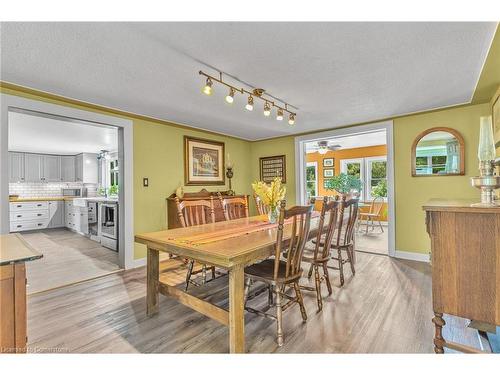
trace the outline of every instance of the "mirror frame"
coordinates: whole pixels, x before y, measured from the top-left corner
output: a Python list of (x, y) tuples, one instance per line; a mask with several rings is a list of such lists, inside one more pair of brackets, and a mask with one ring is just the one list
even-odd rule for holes
[[(461, 134), (456, 130), (451, 128), (445, 127), (433, 127), (435, 128), (430, 128), (422, 132), (417, 136), (413, 142), (411, 150), (411, 172), (413, 177), (435, 177), (456, 176), (460, 176), (465, 175), (465, 147), (464, 140)], [(419, 142), (423, 137), (429, 134), (438, 131), (451, 133), (458, 141), (460, 146), (460, 162), (459, 173), (439, 174), (432, 174), (426, 175), (420, 174), (416, 174), (416, 149)]]

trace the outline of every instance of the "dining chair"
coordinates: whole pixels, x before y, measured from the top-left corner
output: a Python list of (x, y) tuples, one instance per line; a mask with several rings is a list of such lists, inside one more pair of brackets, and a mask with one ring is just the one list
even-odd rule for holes
[(248, 202), (247, 197), (239, 197), (223, 198), (218, 192), (218, 197), (221, 203), (222, 208), (224, 216), (226, 221), (233, 220), (249, 216), (248, 206)]
[[(328, 291), (328, 295), (332, 295), (332, 288), (328, 272), (327, 264), (330, 259), (330, 248), (335, 232), (338, 219), (340, 203), (336, 200), (332, 200), (328, 197), (324, 197), (320, 214), (317, 234), (315, 240), (313, 240), (314, 248), (305, 247), (302, 261), (310, 264), (309, 272), (308, 274), (310, 279), (314, 270), (315, 282), (315, 287), (303, 286), (299, 286), (303, 289), (316, 292), (318, 311), (321, 311), (323, 306), (321, 294), (321, 283), (325, 281)], [(320, 269), (323, 269), (323, 276), (320, 276)]]
[[(348, 199), (344, 195), (341, 200), (338, 201), (340, 205), (335, 235), (330, 247), (332, 250), (337, 251), (337, 256), (331, 256), (331, 259), (338, 261), (338, 267), (328, 266), (328, 268), (339, 270), (340, 276), (340, 285), (344, 286), (344, 265), (349, 262), (353, 277), (355, 275), (354, 258), (354, 234), (357, 218), (358, 220), (358, 208), (359, 198), (352, 198)], [(347, 255), (347, 259), (343, 259), (342, 252), (345, 251)]]
[[(177, 209), (177, 214), (182, 227), (188, 227), (206, 224), (215, 222), (215, 212), (214, 207), (213, 198), (211, 195), (209, 199), (191, 200), (184, 200), (180, 202), (179, 198), (175, 196), (175, 201)], [(187, 291), (190, 283), (199, 286), (199, 284), (191, 280), (192, 274), (202, 273), (202, 284), (205, 284), (207, 280), (206, 274), (207, 270), (207, 265), (203, 263), (201, 270), (194, 270), (194, 260), (189, 259), (188, 270), (186, 277), (186, 283), (185, 290)], [(212, 274), (212, 279), (215, 279), (215, 266), (208, 266)]]
[(375, 197), (371, 203), (370, 207), (368, 212), (360, 212), (359, 216), (360, 224), (362, 220), (366, 220), (366, 233), (368, 233), (369, 223), (371, 223), (371, 230), (374, 230), (374, 220), (377, 220), (382, 233), (385, 232), (381, 223), (381, 211), (383, 207), (384, 203), (383, 198), (379, 197)]
[(269, 211), (269, 207), (263, 203), (261, 198), (255, 194), (253, 194), (254, 199), (259, 216), (260, 215), (267, 215)]
[[(249, 312), (277, 320), (277, 341), (279, 346), (283, 346), (282, 313), (296, 302), (299, 306), (303, 321), (308, 320), (299, 284), (302, 273), (301, 264), (304, 248), (309, 236), (312, 206), (296, 206), (286, 210), (284, 199), (280, 204), (280, 212), (278, 224), (274, 258), (270, 258), (245, 268), (245, 309)], [(256, 310), (248, 306), (250, 285), (254, 281), (259, 281), (266, 284), (276, 296), (275, 301), (276, 315), (269, 314), (265, 311)], [(285, 220), (291, 220), (290, 240), (283, 240)], [(285, 293), (285, 287), (293, 287), (296, 296), (291, 296)], [(288, 303), (282, 304), (283, 299), (287, 299)]]

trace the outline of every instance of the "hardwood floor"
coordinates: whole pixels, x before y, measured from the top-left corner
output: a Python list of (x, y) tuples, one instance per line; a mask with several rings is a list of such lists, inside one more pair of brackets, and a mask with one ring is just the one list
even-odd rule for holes
[(91, 240), (81, 235), (64, 228), (60, 228), (21, 233), (24, 239), (38, 251), (43, 254), (43, 258), (32, 262), (26, 264), (28, 284), (27, 289), (28, 294), (35, 293), (102, 276), (119, 270), (118, 261), (118, 253), (103, 247), (97, 242)]
[[(308, 318), (304, 325), (298, 307), (292, 307), (284, 313), (284, 345), (280, 349), (275, 342), (275, 321), (247, 313), (245, 317), (246, 346), (248, 352), (321, 353), (433, 353), (433, 335), (430, 268), (428, 264), (393, 259), (386, 256), (358, 253), (357, 274), (353, 279), (347, 270), (345, 287), (339, 288), (338, 272), (330, 271), (335, 293), (324, 301), (323, 312), (317, 313), (314, 292), (304, 292)], [(172, 300), (160, 295), (159, 314), (151, 318), (146, 318), (146, 298), (145, 268), (141, 268), (30, 296), (28, 302), (28, 346), (32, 350), (86, 353), (154, 353), (179, 353), (183, 352), (206, 353), (228, 353), (228, 328)], [(466, 328), (466, 320), (447, 318), (447, 324), (444, 328), (444, 336), (470, 345), (479, 346), (476, 331)], [(191, 291), (227, 308), (228, 278), (223, 277), (202, 287), (193, 287)], [(265, 293), (252, 301), (253, 304), (265, 303), (268, 297)]]
[(361, 251), (373, 253), (378, 254), (388, 255), (388, 229), (386, 225), (384, 228), (383, 234), (377, 226), (374, 230), (367, 233), (364, 230), (366, 226), (361, 226), (360, 230), (355, 233), (356, 249)]

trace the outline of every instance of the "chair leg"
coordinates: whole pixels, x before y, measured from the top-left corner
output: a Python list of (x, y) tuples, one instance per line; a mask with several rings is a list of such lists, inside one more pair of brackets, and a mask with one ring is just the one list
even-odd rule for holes
[(272, 285), (269, 285), (268, 290), (268, 306), (272, 306), (273, 304), (273, 299), (274, 301), (273, 294)]
[(313, 271), (313, 263), (311, 263), (310, 266), (308, 273), (308, 279), (311, 279)]
[(276, 306), (277, 328), (277, 340), (278, 346), (282, 346), (283, 344), (283, 340), (282, 319), (282, 299), (280, 291), (278, 286), (276, 284), (275, 288), (276, 294)]
[(384, 233), (384, 230), (380, 220), (378, 220), (379, 225), (382, 233)]
[(314, 267), (315, 281), (316, 295), (317, 299), (318, 311), (320, 311), (322, 310), (322, 306), (321, 287), (321, 283), (318, 266), (315, 263)]
[(324, 275), (328, 291), (328, 294), (331, 295), (332, 293), (332, 288), (329, 276), (327, 265), (326, 261), (324, 264), (323, 262), (323, 267)]
[(366, 222), (366, 234), (368, 234), (369, 221), (369, 217), (367, 217)]
[(343, 263), (342, 254), (340, 249), (338, 249), (338, 261), (339, 265), (340, 281), (340, 285), (343, 286), (344, 284), (344, 280)]
[(307, 320), (307, 315), (304, 304), (302, 295), (298, 282), (297, 282), (293, 284), (293, 288), (294, 287), (297, 299), (297, 301), (299, 304), (300, 309), (303, 321), (306, 322)]
[(244, 295), (244, 305), (245, 307), (246, 303), (250, 288), (251, 284), (251, 280), (248, 276), (245, 280)]
[(202, 284), (205, 284), (207, 280), (207, 271), (206, 273), (207, 269), (206, 264), (203, 264), (202, 269)]
[(194, 264), (194, 260), (190, 260), (188, 265), (188, 269), (186, 277), (186, 282), (185, 291), (187, 291), (189, 286), (190, 281), (192, 274)]
[(348, 261), (349, 261), (352, 273), (352, 275), (355, 275), (355, 269), (353, 259), (353, 255), (354, 249), (351, 247), (347, 249)]
[(211, 268), (212, 279), (213, 281), (216, 277), (215, 267), (213, 265)]

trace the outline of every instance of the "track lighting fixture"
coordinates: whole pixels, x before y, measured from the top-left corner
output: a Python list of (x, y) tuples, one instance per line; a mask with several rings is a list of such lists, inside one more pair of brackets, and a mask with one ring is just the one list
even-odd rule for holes
[(226, 102), (230, 104), (232, 104), (234, 100), (234, 98), (235, 90), (232, 88), (230, 88), (229, 93), (225, 98)]
[(269, 103), (269, 102), (266, 101), (264, 107), (264, 111), (263, 113), (265, 117), (270, 116), (271, 112), (271, 107)]
[(213, 82), (212, 81), (208, 76), (206, 82), (206, 83), (204, 87), (202, 88), (202, 92), (207, 95), (211, 95), (213, 90), (212, 89)]
[(280, 107), (277, 111), (277, 115), (276, 120), (281, 121), (283, 120), (283, 111)]
[[(285, 112), (288, 113), (289, 118), (288, 123), (292, 126), (295, 122), (296, 113), (289, 110), (289, 106), (297, 109), (297, 108), (265, 92), (265, 90), (261, 88), (253, 88), (249, 90), (242, 88), (238, 88), (224, 81), (222, 72), (219, 72), (219, 77), (212, 76), (199, 70), (199, 74), (206, 77), (206, 81), (205, 85), (202, 89), (202, 93), (208, 95), (212, 95), (213, 91), (213, 81), (223, 85), (229, 88), (229, 92), (225, 99), (227, 103), (232, 104), (234, 101), (234, 97), (237, 92), (241, 94), (248, 94), (247, 104), (245, 105), (245, 109), (249, 111), (253, 111), (254, 105), (254, 98), (264, 101), (264, 110), (263, 112), (264, 116), (269, 117), (274, 106), (277, 110), (276, 120), (283, 121)], [(246, 84), (233, 77), (231, 78), (244, 84)], [(281, 105), (278, 103), (284, 103)]]
[(249, 94), (248, 101), (245, 107), (248, 111), (252, 111), (253, 110), (253, 106), (254, 102), (252, 95), (250, 95)]

